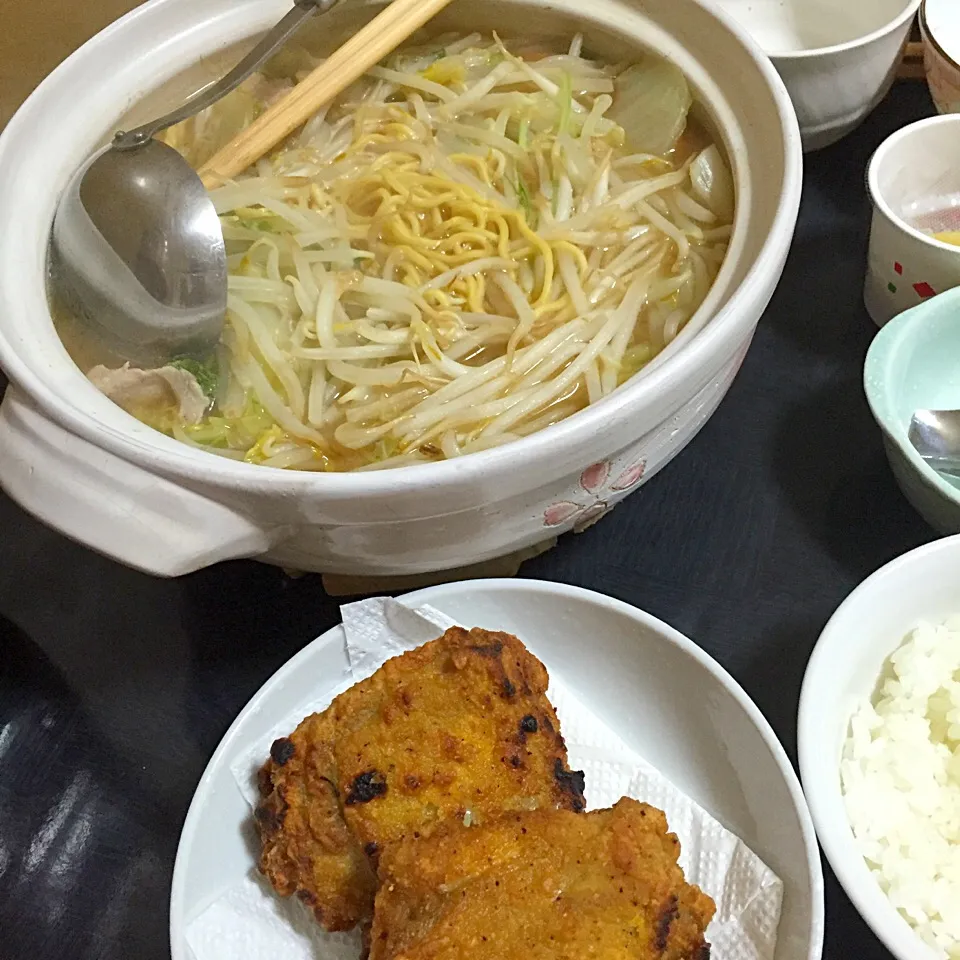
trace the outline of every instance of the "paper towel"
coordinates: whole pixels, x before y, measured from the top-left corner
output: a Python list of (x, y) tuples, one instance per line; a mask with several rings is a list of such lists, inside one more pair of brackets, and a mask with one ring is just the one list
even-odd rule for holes
[[(568, 750), (570, 768), (585, 770), (588, 809), (610, 806), (625, 794), (665, 810), (670, 829), (681, 838), (681, 864), (689, 882), (697, 884), (715, 900), (718, 911), (707, 933), (715, 960), (773, 960), (782, 896), (782, 883), (764, 863), (737, 838), (639, 756), (577, 700), (575, 690), (551, 674), (549, 695), (558, 715)], [(187, 940), (196, 960), (349, 960), (359, 956), (359, 936), (324, 933), (298, 901), (276, 897), (251, 863), (251, 871), (205, 909), (188, 927)], [(388, 659), (437, 637), (454, 622), (428, 605), (412, 609), (391, 598), (373, 598), (341, 607), (351, 678), (343, 686), (284, 718), (260, 742), (252, 743), (231, 768), (238, 787), (252, 807), (256, 800), (256, 774), (275, 738), (289, 734), (306, 714), (324, 709), (338, 693), (375, 672)]]

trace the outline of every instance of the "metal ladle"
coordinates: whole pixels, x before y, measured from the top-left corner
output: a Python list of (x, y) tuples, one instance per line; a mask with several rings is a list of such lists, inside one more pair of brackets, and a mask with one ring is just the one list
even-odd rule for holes
[(295, 0), (295, 5), (230, 72), (167, 115), (129, 131), (117, 133), (110, 145), (93, 156), (71, 180), (60, 200), (52, 231), (50, 275), (53, 293), (117, 351), (137, 362), (158, 364), (178, 355), (203, 356), (216, 344), (222, 331), (227, 299), (227, 269), (225, 244), (218, 215), (201, 179), (177, 151), (154, 138), (155, 134), (199, 113), (230, 93), (278, 51), (314, 14), (332, 9), (340, 0)]
[(960, 410), (918, 410), (913, 414), (908, 431), (908, 438), (925, 462), (939, 472), (956, 477), (960, 475)]

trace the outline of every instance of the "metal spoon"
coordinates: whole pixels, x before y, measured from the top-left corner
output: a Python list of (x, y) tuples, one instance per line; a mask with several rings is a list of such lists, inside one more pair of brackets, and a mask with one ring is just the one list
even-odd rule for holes
[(340, 0), (294, 0), (294, 8), (223, 78), (187, 100), (181, 107), (158, 119), (127, 132), (118, 132), (110, 145), (93, 156), (72, 179), (61, 197), (52, 232), (50, 280), (55, 294), (117, 352), (139, 363), (158, 364), (178, 355), (204, 356), (219, 340), (226, 309), (227, 275), (225, 244), (218, 216), (199, 176), (174, 149), (153, 138), (155, 134), (198, 113), (230, 93), (284, 45), (308, 19), (335, 6)]
[(908, 432), (908, 438), (925, 462), (939, 472), (960, 477), (960, 410), (917, 410), (911, 420)]

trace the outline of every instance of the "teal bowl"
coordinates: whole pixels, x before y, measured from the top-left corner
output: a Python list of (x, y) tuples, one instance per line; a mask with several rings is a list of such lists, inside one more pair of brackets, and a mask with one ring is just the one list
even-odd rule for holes
[(960, 409), (960, 288), (940, 295), (898, 316), (883, 327), (872, 342), (865, 361), (864, 388), (874, 417), (881, 428), (889, 461), (896, 480), (906, 498), (931, 526), (943, 534), (960, 533), (960, 479), (949, 479), (936, 472), (923, 461), (908, 439), (909, 424), (915, 409)]

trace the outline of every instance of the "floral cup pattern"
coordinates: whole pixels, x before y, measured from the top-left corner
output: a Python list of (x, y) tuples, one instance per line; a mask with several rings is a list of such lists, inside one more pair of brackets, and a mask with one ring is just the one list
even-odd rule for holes
[(601, 519), (616, 503), (642, 481), (646, 466), (646, 459), (639, 459), (624, 469), (611, 482), (612, 464), (610, 460), (597, 462), (584, 469), (579, 478), (579, 486), (588, 495), (585, 502), (561, 500), (549, 505), (544, 512), (544, 527), (564, 526), (572, 520), (574, 532), (581, 532)]

